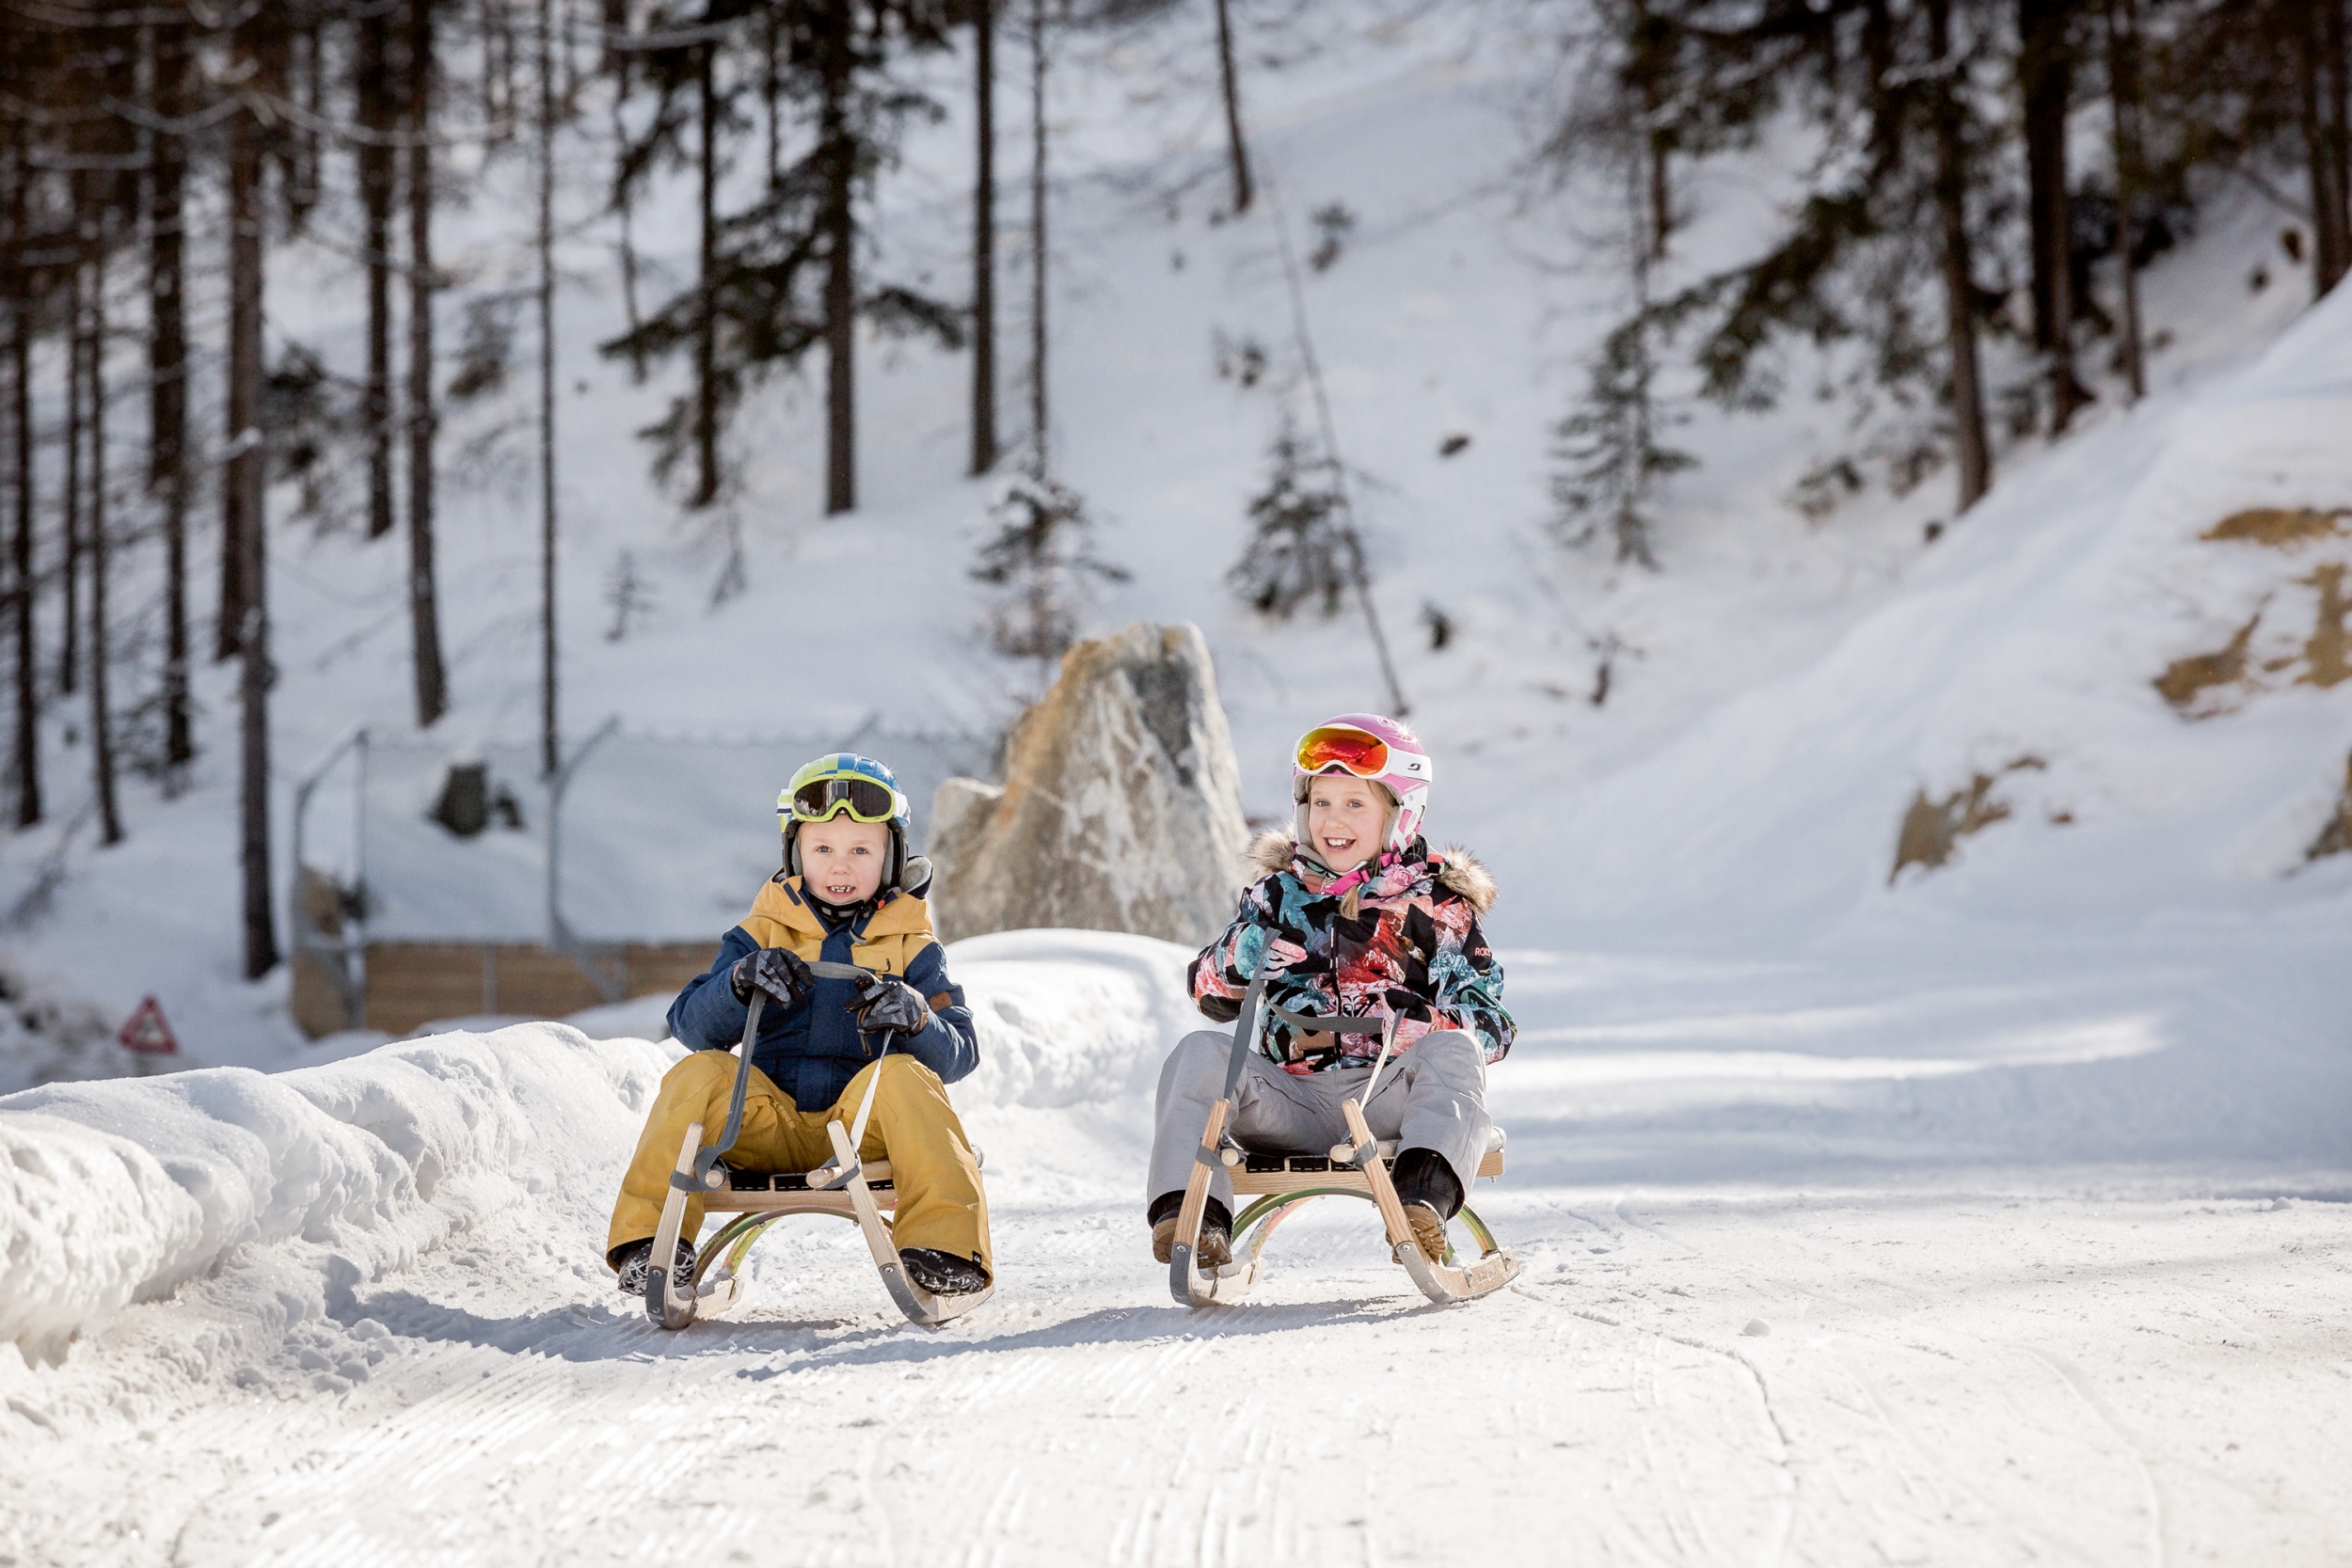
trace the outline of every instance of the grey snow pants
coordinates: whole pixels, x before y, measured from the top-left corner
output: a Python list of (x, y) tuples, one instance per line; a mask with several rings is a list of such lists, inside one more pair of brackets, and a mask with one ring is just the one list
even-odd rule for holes
[[(1466, 1195), (1470, 1192), (1492, 1123), (1484, 1105), (1485, 1075), (1483, 1054), (1474, 1036), (1448, 1030), (1425, 1036), (1388, 1061), (1364, 1114), (1375, 1139), (1433, 1150), (1452, 1168)], [(1348, 1137), (1341, 1101), (1361, 1093), (1371, 1069), (1366, 1066), (1294, 1075), (1254, 1051), (1246, 1059), (1229, 1128), (1243, 1148), (1259, 1153), (1322, 1156)], [(1222, 1093), (1232, 1045), (1230, 1034), (1203, 1030), (1185, 1036), (1165, 1060), (1159, 1080), (1146, 1202), (1186, 1186), (1210, 1107)], [(1225, 1166), (1212, 1166), (1211, 1193), (1231, 1211), (1234, 1197)]]

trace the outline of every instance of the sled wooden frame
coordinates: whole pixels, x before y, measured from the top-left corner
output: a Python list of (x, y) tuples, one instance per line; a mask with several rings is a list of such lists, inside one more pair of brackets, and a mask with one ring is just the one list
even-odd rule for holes
[[(906, 1277), (883, 1211), (895, 1208), (896, 1191), (889, 1161), (861, 1163), (841, 1121), (826, 1124), (834, 1158), (811, 1172), (745, 1173), (725, 1165), (720, 1157), (739, 1136), (763, 994), (755, 989), (750, 1002), (727, 1121), (715, 1144), (703, 1148), (703, 1123), (689, 1124), (651, 1248), (645, 1292), (647, 1316), (663, 1329), (677, 1330), (733, 1307), (742, 1296), (741, 1265), (766, 1226), (792, 1214), (823, 1214), (848, 1219), (858, 1225), (885, 1288), (901, 1313), (919, 1327), (936, 1329), (986, 1302), (993, 1292), (993, 1282), (977, 1291), (942, 1297)], [(674, 1265), (689, 1196), (701, 1193), (705, 1211), (737, 1215), (698, 1248), (689, 1288), (677, 1288)], [(855, 979), (872, 974), (857, 966), (818, 961), (807, 966), (821, 978)]]
[[(1477, 1260), (1460, 1264), (1450, 1238), (1444, 1261), (1432, 1263), (1420, 1249), (1390, 1177), (1395, 1146), (1374, 1141), (1356, 1098), (1342, 1101), (1350, 1139), (1325, 1158), (1253, 1158), (1227, 1131), (1247, 1053), (1253, 1042), (1262, 979), (1253, 975), (1238, 1017), (1224, 1096), (1212, 1103), (1184, 1193), (1170, 1260), (1170, 1293), (1180, 1306), (1203, 1307), (1240, 1301), (1256, 1283), (1267, 1242), (1284, 1219), (1317, 1196), (1351, 1196), (1374, 1202), (1392, 1253), (1428, 1300), (1441, 1305), (1475, 1299), (1501, 1289), (1518, 1276), (1521, 1266), (1467, 1203), (1456, 1214), (1482, 1248)], [(1195, 1263), (1214, 1168), (1228, 1166), (1234, 1196), (1257, 1197), (1232, 1217), (1232, 1261), (1204, 1271)], [(1503, 1172), (1502, 1136), (1496, 1129), (1475, 1174), (1498, 1179)]]

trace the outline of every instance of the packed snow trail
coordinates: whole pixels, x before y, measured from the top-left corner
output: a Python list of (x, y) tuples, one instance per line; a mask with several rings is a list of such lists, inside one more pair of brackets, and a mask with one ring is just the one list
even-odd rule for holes
[[(2198, 968), (2152, 948), (2095, 969), (2081, 952), (1943, 954), (1935, 967), (1513, 955), (1529, 1037), (1492, 1078), (1513, 1171), (1474, 1199), (1528, 1266), (1513, 1291), (1454, 1310), (1429, 1308), (1384, 1256), (1370, 1206), (1329, 1201), (1285, 1227), (1251, 1304), (1197, 1314), (1168, 1304), (1137, 1215), (1149, 1077), (1176, 994), (1177, 951), (1138, 939), (1031, 932), (959, 947), (994, 1065), (958, 1095), (985, 1149), (1003, 1276), (995, 1301), (935, 1336), (898, 1321), (848, 1225), (787, 1221), (753, 1253), (750, 1294), (732, 1318), (663, 1334), (612, 1290), (596, 1253), (613, 1178), (669, 1047), (588, 1040), (548, 1025), (418, 1042), (272, 1079), (226, 1073), (93, 1085), (5, 1100), (9, 1309), (45, 1302), (52, 1331), (0, 1355), (0, 1554), (19, 1563), (800, 1562), (1162, 1564), (1560, 1561), (1733, 1563), (2341, 1561), (2352, 1549), (2340, 1480), (2352, 1465), (2352, 1213), (2341, 1198), (2345, 1063), (2320, 1046), (2347, 983), (2317, 942), (2297, 951), (2274, 930)], [(168, 1208), (133, 1159), (103, 1206), (27, 1208), (47, 1149), (120, 1148), (63, 1119), (101, 1115), (138, 1127), (204, 1224), (167, 1231), (146, 1264), (192, 1274), (154, 1304), (118, 1307), (141, 1217)], [(12, 1261), (41, 1235), (123, 1266), (84, 1288)], [(2152, 1148), (2162, 1106), (2177, 1134), (2160, 1158), (2119, 1158), (2117, 1137)], [(2102, 1106), (2127, 1098), (2144, 1116), (2121, 1132), (2092, 1129)], [(2213, 1085), (2252, 1065), (2266, 1086), (2217, 1101)]]

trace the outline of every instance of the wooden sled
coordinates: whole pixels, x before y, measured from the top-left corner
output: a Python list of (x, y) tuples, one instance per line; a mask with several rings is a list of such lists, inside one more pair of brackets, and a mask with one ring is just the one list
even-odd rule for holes
[[(737, 1215), (697, 1249), (690, 1289), (679, 1290), (671, 1266), (648, 1267), (645, 1300), (648, 1317), (663, 1329), (675, 1330), (733, 1307), (742, 1294), (741, 1265), (763, 1230), (776, 1220), (802, 1213), (834, 1215), (857, 1223), (890, 1297), (911, 1323), (934, 1330), (989, 1300), (993, 1283), (977, 1291), (948, 1296), (934, 1295), (905, 1275), (884, 1211), (894, 1209), (896, 1194), (889, 1162), (860, 1163), (851, 1134), (836, 1120), (826, 1127), (834, 1152), (827, 1164), (812, 1171), (777, 1173), (735, 1170), (719, 1158), (739, 1134), (763, 995), (755, 990), (750, 1004), (728, 1119), (717, 1143), (705, 1149), (701, 1122), (688, 1127), (653, 1243), (652, 1261), (658, 1266), (675, 1259), (690, 1194), (702, 1193), (705, 1212)], [(819, 962), (808, 966), (823, 978), (854, 978), (869, 973), (855, 966)], [(866, 1117), (863, 1108), (857, 1122), (861, 1136)]]
[[(1466, 1202), (1455, 1217), (1469, 1229), (1482, 1249), (1474, 1261), (1462, 1262), (1450, 1239), (1444, 1261), (1433, 1263), (1421, 1252), (1390, 1177), (1396, 1145), (1373, 1140), (1357, 1099), (1342, 1102), (1350, 1139), (1333, 1148), (1327, 1158), (1254, 1154), (1241, 1147), (1227, 1131), (1242, 1069), (1254, 1034), (1259, 982), (1253, 979), (1236, 1024), (1235, 1041), (1224, 1096), (1212, 1103), (1181, 1208), (1170, 1264), (1170, 1292), (1180, 1305), (1200, 1307), (1240, 1301), (1257, 1281), (1268, 1240), (1285, 1218), (1317, 1196), (1350, 1196), (1373, 1201), (1379, 1212), (1391, 1253), (1428, 1299), (1440, 1305), (1475, 1299), (1506, 1286), (1520, 1274), (1520, 1264)], [(1236, 1198), (1255, 1197), (1232, 1217), (1232, 1261), (1205, 1272), (1195, 1264), (1214, 1167), (1227, 1166)], [(1498, 1179), (1504, 1169), (1502, 1130), (1492, 1127), (1476, 1176)], [(1281, 1013), (1286, 1022), (1316, 1023), (1326, 1032), (1369, 1032), (1346, 1029), (1353, 1020), (1297, 1019)]]

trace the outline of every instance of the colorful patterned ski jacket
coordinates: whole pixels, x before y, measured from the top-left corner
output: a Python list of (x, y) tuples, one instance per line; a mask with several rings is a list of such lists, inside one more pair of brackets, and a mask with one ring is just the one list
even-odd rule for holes
[[(1401, 1052), (1428, 1032), (1457, 1030), (1476, 1036), (1488, 1064), (1501, 1060), (1512, 1044), (1516, 1026), (1501, 1003), (1504, 976), (1478, 925), (1495, 898), (1494, 881), (1479, 863), (1458, 848), (1432, 856), (1422, 839), (1338, 897), (1321, 891), (1339, 879), (1300, 851), (1288, 830), (1261, 833), (1248, 854), (1260, 878), (1244, 892), (1234, 923), (1193, 960), (1187, 975), (1195, 1002), (1212, 1021), (1230, 1022), (1237, 1016), (1251, 970), (1265, 954), (1265, 1002), (1301, 1015), (1398, 1018), (1394, 1049)], [(1269, 1015), (1258, 1049), (1294, 1072), (1362, 1065), (1379, 1054), (1380, 1036), (1312, 1034), (1303, 1040)]]

